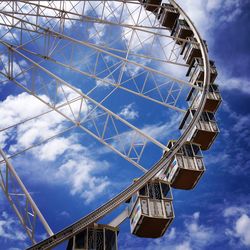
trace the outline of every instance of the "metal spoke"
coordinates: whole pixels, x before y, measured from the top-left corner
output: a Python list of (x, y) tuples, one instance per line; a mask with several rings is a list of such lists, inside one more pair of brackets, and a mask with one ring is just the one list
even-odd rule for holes
[[(62, 125), (48, 137), (40, 139), (7, 154), (0, 147), (0, 185), (31, 241), (35, 245), (30, 249), (49, 249), (74, 236), (90, 225), (104, 217), (127, 200), (161, 171), (170, 165), (172, 159), (186, 141), (196, 125), (203, 111), (210, 82), (210, 68), (206, 45), (192, 22), (183, 10), (172, 0), (167, 1), (177, 13), (178, 20), (175, 19), (175, 27), (171, 34), (162, 11), (169, 11), (166, 4), (152, 4), (147, 1), (124, 0), (110, 1), (0, 1), (0, 66), (0, 83), (15, 85), (35, 98), (47, 108), (32, 117), (25, 116), (14, 124), (8, 124), (0, 129), (4, 136), (13, 132), (15, 128), (21, 128), (22, 124), (38, 120), (52, 112), (59, 116)], [(56, 234), (53, 233), (11, 164), (10, 159), (43, 145), (74, 129), (79, 129), (109, 149), (130, 163), (144, 173), (141, 178), (102, 206)], [(133, 98), (140, 97), (143, 102), (169, 109), (182, 113), (186, 112), (185, 97), (190, 88), (198, 90), (200, 97), (195, 114), (178, 140), (170, 150), (161, 142), (166, 134), (161, 138), (156, 133), (147, 131), (147, 126), (138, 125), (138, 120), (128, 117), (118, 103), (123, 101), (119, 94), (123, 91), (133, 106)], [(186, 69), (192, 70), (189, 64), (196, 53), (187, 56), (188, 45), (195, 45), (203, 63), (203, 83), (199, 85), (185, 78)], [(146, 154), (157, 150), (166, 152), (150, 169)], [(178, 30), (178, 26), (181, 18), (191, 32), (188, 38), (184, 32), (173, 36)], [(41, 228), (50, 237), (36, 244)], [(9, 136), (6, 140), (8, 147), (12, 140)], [(88, 143), (85, 139), (82, 143)]]
[[(130, 148), (135, 146), (134, 138), (138, 138), (138, 146), (142, 142), (144, 146), (149, 142), (154, 144), (161, 149), (166, 150), (166, 146), (150, 136), (146, 134), (142, 131), (105, 107), (100, 103), (91, 98), (74, 87), (62, 79), (46, 69), (15, 49), (4, 42), (0, 42), (9, 48), (9, 53), (13, 53), (17, 54), (30, 63), (38, 70), (45, 72), (48, 76), (57, 81), (61, 87), (66, 86), (75, 93), (88, 101), (106, 117), (110, 117), (113, 123), (109, 123), (109, 128), (113, 128), (112, 137), (107, 137), (105, 139), (98, 137), (98, 133), (95, 131), (91, 131), (85, 121), (86, 118), (90, 118), (93, 120), (97, 119), (94, 114), (93, 116), (91, 111), (84, 120), (79, 121), (62, 110), (58, 109), (56, 105), (49, 104), (43, 100), (35, 93), (26, 87), (15, 79), (11, 80), (48, 106), (60, 114), (68, 120), (75, 124), (102, 143), (110, 148), (124, 158), (140, 169), (146, 171), (144, 167), (139, 164), (139, 157), (133, 160), (129, 153), (125, 154), (121, 150), (119, 145), (122, 140), (121, 137), (123, 137), (125, 132), (127, 133), (127, 137), (130, 137), (129, 141), (124, 142), (122, 147), (126, 147)], [(101, 126), (103, 133), (107, 136), (107, 128)], [(121, 125), (126, 128), (123, 128), (122, 132), (118, 132), (119, 128)], [(138, 147), (138, 155), (141, 155), (141, 147)], [(10, 65), (14, 62), (12, 61)]]
[[(42, 28), (44, 27), (38, 26), (44, 33), (44, 35), (48, 34), (59, 39), (63, 39), (62, 38), (75, 44), (81, 45), (107, 55), (112, 57), (118, 60), (120, 60), (124, 62), (138, 67), (146, 71), (160, 75), (169, 79), (169, 80), (183, 84), (187, 86), (196, 88), (200, 90), (202, 90), (203, 89), (199, 87), (192, 84), (187, 81), (182, 80), (172, 76), (168, 74), (148, 66), (142, 64), (120, 56), (103, 48), (103, 45), (101, 48), (99, 45), (91, 43), (86, 41), (78, 40), (72, 37), (70, 37), (64, 34), (62, 34), (53, 30)], [(10, 14), (4, 14), (11, 17), (13, 17), (18, 20), (26, 23), (32, 26), (34, 26), (34, 24), (30, 22), (21, 20), (20, 18), (15, 17)], [(0, 13), (4, 13), (1, 11), (0, 9)]]
[[(14, 168), (9, 160), (1, 148), (0, 149), (0, 156), (4, 159), (0, 162), (5, 164), (3, 169), (3, 165), (0, 169), (0, 173), (1, 177), (0, 185), (10, 204), (14, 210), (20, 222), (26, 230), (27, 234), (33, 243), (37, 242), (37, 235), (36, 231), (38, 226), (40, 226), (36, 224), (39, 223), (43, 226), (43, 230), (47, 233), (48, 237), (53, 235), (52, 231), (39, 210), (23, 183), (17, 174)], [(25, 202), (25, 206), (23, 206), (22, 202)], [(5, 175), (2, 173), (5, 172)], [(38, 222), (37, 217), (39, 220)]]
[[(32, 145), (26, 148), (12, 154), (7, 156), (8, 159), (10, 159), (14, 158), (19, 155), (31, 150), (32, 149), (42, 145), (64, 134), (77, 127), (78, 126), (74, 125), (70, 127), (63, 130), (58, 133), (56, 133), (56, 134), (45, 139), (38, 143)], [(0, 164), (4, 163), (4, 160), (2, 160), (1, 162), (0, 160)]]

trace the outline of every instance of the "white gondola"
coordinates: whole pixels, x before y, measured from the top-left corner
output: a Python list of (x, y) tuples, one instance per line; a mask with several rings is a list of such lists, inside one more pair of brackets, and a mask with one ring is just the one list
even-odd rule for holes
[(178, 10), (171, 5), (172, 4), (163, 3), (159, 13), (158, 18), (162, 26), (163, 26), (171, 30), (172, 30), (176, 22), (180, 15)]
[(130, 219), (131, 233), (139, 237), (152, 238), (156, 238), (161, 237), (174, 219), (174, 214), (172, 202), (173, 199), (171, 189), (169, 185), (166, 181), (158, 179), (154, 179), (142, 188), (131, 198), (130, 203)]
[[(186, 21), (182, 19), (178, 19), (175, 24), (173, 29), (171, 33), (171, 37), (172, 36), (177, 38), (186, 39), (189, 37), (193, 37), (193, 32)], [(178, 44), (184, 44), (184, 42), (177, 39), (176, 42)]]
[(188, 37), (187, 40), (183, 46), (181, 53), (182, 56), (183, 54), (183, 58), (186, 64), (190, 65), (192, 61), (195, 57), (202, 57), (201, 51), (199, 45), (194, 37)]
[(69, 240), (67, 248), (67, 250), (116, 250), (118, 249), (117, 238), (118, 232), (118, 228), (109, 226), (107, 225), (95, 224), (92, 226), (90, 226)]
[(141, 0), (143, 1), (139, 1), (145, 4), (145, 9), (152, 12), (157, 12), (159, 8), (159, 7), (161, 4), (162, 0)]
[[(206, 96), (205, 106), (204, 107), (204, 111), (208, 111), (214, 113), (215, 113), (220, 105), (222, 100), (220, 92), (217, 84), (211, 84), (209, 87), (209, 91)], [(197, 109), (200, 103), (202, 94), (201, 91), (197, 90), (196, 88), (192, 88), (189, 93), (187, 99), (186, 99), (190, 107), (194, 109)], [(202, 84), (201, 83), (197, 83), (198, 86), (202, 86)]]
[[(163, 179), (170, 183), (171, 187), (179, 189), (184, 189), (188, 190), (194, 188), (198, 182), (205, 171), (205, 166), (204, 166), (202, 153), (199, 145), (188, 142), (187, 141), (175, 155), (172, 160), (171, 164), (166, 168), (159, 174), (159, 178)], [(176, 141), (169, 141), (167, 148), (171, 149), (174, 145)]]
[[(203, 58), (195, 57), (192, 61), (189, 68), (187, 74), (185, 75), (190, 77), (190, 78), (189, 82), (192, 84), (198, 83), (198, 82), (202, 83), (204, 80), (204, 67), (202, 59)], [(213, 84), (217, 76), (217, 70), (214, 61), (209, 61), (210, 63), (210, 83)]]
[[(209, 149), (219, 132), (219, 127), (218, 129), (217, 123), (215, 119), (214, 113), (203, 111), (197, 123), (193, 129), (193, 130), (189, 135), (187, 139), (187, 141), (189, 141), (196, 144), (199, 144), (202, 150), (206, 150)], [(193, 118), (195, 114), (196, 110), (194, 109), (188, 109), (183, 119), (179, 128), (180, 128), (182, 132), (186, 129), (190, 122)]]

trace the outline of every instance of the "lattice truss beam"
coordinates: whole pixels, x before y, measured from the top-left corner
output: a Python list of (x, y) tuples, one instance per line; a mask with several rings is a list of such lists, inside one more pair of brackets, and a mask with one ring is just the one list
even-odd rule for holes
[[(128, 3), (118, 2), (114, 5), (105, 1), (98, 4), (93, 1), (50, 1), (47, 6), (33, 2), (11, 1), (7, 2), (3, 1), (1, 5), (0, 22), (2, 29), (1, 41), (2, 47), (0, 63), (2, 69), (1, 74), (47, 105), (51, 109), (60, 114), (66, 119), (82, 129), (142, 170), (147, 171), (139, 164), (147, 143), (151, 142), (162, 149), (166, 149), (164, 145), (123, 119), (102, 104), (119, 88), (129, 93), (163, 105), (178, 111), (185, 112), (177, 104), (182, 92), (185, 87), (193, 86), (186, 82), (157, 69), (158, 62), (162, 63), (182, 65), (178, 60), (180, 48), (160, 27), (156, 17), (147, 11), (140, 5), (132, 3), (133, 7), (128, 7)], [(89, 85), (87, 92), (83, 93), (81, 86), (75, 87), (53, 72), (53, 66), (57, 69), (62, 68), (85, 77), (84, 86)], [(103, 27), (110, 26), (124, 29), (116, 40), (109, 41), (104, 39), (102, 33)], [(95, 91), (104, 84), (112, 87), (111, 91), (105, 93), (99, 101), (94, 98)], [(87, 24), (79, 30), (68, 35), (69, 31), (68, 27), (81, 25), (83, 23)], [(161, 58), (150, 54), (154, 46), (159, 46)], [(41, 65), (46, 61), (51, 65), (50, 71)], [(49, 96), (50, 103), (45, 100), (43, 96)], [(121, 41), (124, 41), (121, 48)]]
[(2, 189), (8, 200), (18, 217), (27, 234), (34, 244), (42, 239), (42, 238), (38, 236), (42, 233), (46, 233), (48, 237), (53, 235), (52, 231), (28, 192), (21, 180), (18, 176), (14, 168), (1, 148), (0, 151), (0, 157), (2, 164), (0, 164), (0, 186)]
[[(93, 1), (79, 1), (68, 2), (67, 12), (65, 8), (66, 3), (58, 1), (54, 2), (50, 1), (48, 6), (43, 6), (33, 3), (22, 3), (14, 1), (2, 7), (0, 24), (4, 25), (7, 30), (6, 37), (11, 36), (17, 45), (23, 45), (24, 31), (28, 31), (34, 43), (37, 38), (40, 42), (44, 36), (44, 45), (48, 47), (46, 51), (31, 51), (37, 55), (69, 69), (85, 76), (94, 78), (95, 80), (129, 92), (174, 109), (180, 111), (185, 112), (180, 107), (176, 107), (184, 85), (192, 86), (186, 82), (170, 75), (162, 70), (156, 70), (160, 64), (164, 62), (171, 66), (176, 65), (184, 65), (181, 61), (180, 54), (181, 46), (177, 45), (171, 36), (166, 35), (166, 31), (161, 29), (158, 20), (152, 13), (145, 11), (142, 6), (134, 3), (129, 5), (122, 2), (117, 2), (114, 4), (105, 1), (98, 4)], [(123, 31), (115, 40), (111, 41), (102, 36), (103, 30), (108, 29), (111, 24), (113, 30), (123, 27)], [(60, 35), (68, 32), (66, 27), (76, 24), (80, 24), (84, 21), (86, 25), (74, 34), (70, 34), (70, 37)], [(82, 60), (76, 59), (75, 55), (79, 52), (80, 48), (84, 47), (85, 55)], [(119, 79), (114, 75), (119, 71), (127, 69), (125, 75)], [(84, 70), (81, 66), (87, 60), (93, 62), (93, 65), (88, 65)], [(43, 30), (39, 25), (45, 23), (47, 27), (55, 32)], [(34, 38), (33, 31), (42, 33), (40, 37)], [(16, 38), (17, 28), (21, 28), (19, 40)], [(97, 72), (96, 68), (102, 64), (103, 72)], [(146, 66), (147, 63), (154, 62), (154, 66)], [(51, 41), (55, 41), (53, 45), (47, 46)], [(85, 36), (91, 28), (91, 34)], [(32, 15), (36, 15), (36, 19), (32, 19)], [(8, 26), (13, 27), (14, 23), (15, 29), (8, 28)], [(157, 79), (158, 76), (162, 76), (161, 80)], [(124, 41), (122, 48), (121, 47), (121, 41)], [(134, 67), (134, 71), (128, 70)], [(66, 39), (67, 43), (62, 41)]]
[[(51, 109), (62, 115), (65, 119), (71, 122), (92, 136), (135, 165), (142, 170), (146, 171), (143, 167), (138, 164), (140, 160), (147, 143), (151, 142), (162, 149), (166, 148), (160, 142), (149, 136), (102, 105), (102, 101), (98, 102), (93, 99), (43, 67), (14, 48), (4, 45), (9, 48), (5, 52), (8, 56), (8, 62), (1, 62), (5, 70), (3, 74), (16, 84), (45, 104)], [(14, 65), (18, 65), (20, 68), (17, 75), (15, 75)], [(19, 61), (16, 57), (22, 58), (22, 66), (20, 63), (14, 64)], [(47, 96), (50, 97), (49, 102)]]
[[(179, 112), (184, 112), (181, 99), (190, 87), (195, 87), (186, 81), (175, 76), (166, 68), (171, 67), (178, 67), (179, 72), (187, 70), (180, 56), (181, 46), (175, 43), (176, 38), (170, 36), (166, 30), (162, 29), (155, 14), (145, 11), (144, 7), (134, 1), (68, 1), (28, 2), (24, 1), (0, 1), (0, 83), (11, 81), (46, 105), (50, 110), (20, 123), (39, 118), (49, 112), (58, 112), (71, 126), (55, 135), (14, 154), (8, 158), (26, 151), (68, 131), (77, 127), (84, 131), (144, 172), (148, 171), (141, 162), (147, 148), (153, 145), (166, 151), (166, 146), (127, 121), (105, 106), (104, 102), (108, 100), (112, 94), (118, 90), (126, 91), (127, 93), (167, 107)], [(0, 185), (33, 243), (35, 243), (37, 220), (49, 235), (53, 234), (4, 153), (0, 151), (2, 158), (0, 162)], [(80, 76), (83, 80), (72, 83), (63, 73), (64, 71), (72, 75)], [(109, 28), (117, 35), (106, 38), (105, 33)], [(101, 87), (104, 94), (96, 98), (96, 93)], [(6, 128), (2, 128), (0, 132), (18, 125), (14, 124)]]

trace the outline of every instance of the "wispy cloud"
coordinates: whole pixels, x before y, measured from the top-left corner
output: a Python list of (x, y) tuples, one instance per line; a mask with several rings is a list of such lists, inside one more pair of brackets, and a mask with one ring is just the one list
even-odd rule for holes
[[(247, 1), (239, 1), (229, 0), (225, 1), (221, 0), (211, 0), (207, 1), (199, 0), (195, 1), (189, 0), (186, 1), (178, 0), (179, 3), (191, 18), (194, 23), (202, 35), (202, 37), (208, 41), (209, 48), (209, 52), (213, 46), (213, 44), (219, 36), (217, 36), (218, 28), (225, 27), (225, 29), (229, 29), (232, 24), (237, 20), (243, 12)], [(237, 90), (246, 94), (250, 94), (250, 81), (249, 77), (233, 75), (232, 68), (228, 68), (228, 61), (217, 60), (221, 58), (216, 58), (216, 53), (214, 58), (210, 58), (215, 60), (219, 71), (219, 76), (217, 80), (223, 90)], [(242, 62), (242, 58), (237, 54), (234, 61), (232, 61), (232, 65), (236, 64), (237, 59), (240, 61), (239, 66)]]
[(249, 247), (250, 245), (250, 217), (248, 213), (249, 209), (242, 204), (241, 206), (232, 206), (225, 208), (224, 212), (224, 216), (226, 219), (227, 223), (227, 227), (225, 231), (227, 236), (231, 239), (230, 240), (231, 245), (236, 246), (239, 242), (243, 246)]
[[(81, 145), (77, 134), (73, 133), (55, 138), (29, 151), (27, 155), (28, 159), (34, 159), (35, 165), (30, 171), (42, 173), (39, 176), (39, 181), (60, 185), (63, 183), (68, 185), (71, 195), (79, 195), (88, 203), (92, 201), (101, 194), (110, 183), (107, 177), (102, 175), (105, 170), (110, 166), (106, 161), (100, 161), (90, 153), (89, 149)], [(1, 133), (0, 140), (8, 148), (10, 153), (14, 153), (24, 149), (44, 140), (56, 134), (67, 126), (63, 117), (52, 112), (39, 118), (21, 124), (16, 128), (12, 128)], [(16, 96), (10, 96), (0, 103), (0, 120), (4, 122), (0, 125), (4, 128), (41, 113), (47, 110), (46, 106), (28, 94), (23, 93)], [(44, 163), (49, 163), (49, 167), (44, 169)], [(42, 97), (49, 102), (49, 97)], [(24, 171), (26, 165), (22, 161), (23, 165)], [(96, 170), (103, 169), (100, 171)]]
[(139, 115), (138, 111), (135, 110), (135, 105), (134, 103), (130, 103), (132, 104), (125, 105), (120, 112), (119, 115), (128, 120), (133, 120), (139, 117)]
[[(214, 228), (206, 226), (200, 223), (200, 212), (196, 212), (191, 215), (186, 217), (183, 224), (181, 228), (177, 229), (178, 228), (173, 227), (167, 231), (164, 237), (152, 241), (144, 248), (147, 250), (154, 250), (152, 249), (163, 250), (167, 249), (176, 250), (190, 250), (195, 249), (197, 250), (204, 249), (210, 245), (213, 244), (216, 238)], [(132, 248), (123, 246), (123, 249), (129, 250), (132, 249), (141, 249), (138, 245), (142, 244), (139, 239), (136, 243), (135, 240), (130, 239), (132, 243), (135, 247)]]
[(67, 159), (59, 168), (54, 175), (58, 183), (62, 181), (70, 186), (70, 191), (72, 195), (79, 195), (84, 199), (85, 203), (89, 203), (95, 200), (100, 194), (104, 194), (106, 189), (110, 184), (108, 177), (104, 176), (100, 176), (100, 173), (106, 170), (110, 165), (106, 162), (102, 161), (98, 161), (90, 157), (91, 156), (82, 155), (77, 152), (72, 152), (67, 155)]
[(227, 0), (228, 1), (218, 0), (212, 0), (206, 1), (200, 0), (196, 1), (188, 0), (184, 1), (182, 0), (178, 0), (178, 2), (191, 18), (192, 20), (204, 37), (208, 38), (211, 34), (211, 30), (216, 27), (220, 25), (224, 22), (231, 22), (241, 14), (242, 10), (242, 6), (241, 1)]
[(224, 100), (222, 108), (219, 112), (219, 120), (218, 120), (221, 132), (217, 140), (213, 146), (211, 151), (206, 153), (205, 161), (208, 166), (214, 166), (218, 167), (218, 163), (221, 170), (231, 174), (235, 176), (240, 175), (249, 171), (250, 164), (249, 149), (250, 143), (248, 139), (250, 132), (249, 126), (250, 120), (250, 115), (247, 113), (241, 113), (234, 107)]
[[(163, 237), (155, 240), (147, 241), (146, 250), (151, 250), (155, 249), (160, 250), (166, 249), (177, 250), (194, 250), (209, 249), (215, 245), (218, 246), (225, 246), (225, 241), (231, 247), (227, 249), (244, 249), (250, 246), (250, 218), (248, 212), (250, 208), (242, 203), (238, 207), (235, 200), (235, 203), (228, 206), (224, 205), (220, 207), (220, 211), (212, 210), (210, 215), (213, 219), (208, 227), (207, 223), (200, 223), (205, 220), (206, 215), (198, 211), (190, 215), (182, 215), (183, 222), (175, 227), (170, 228)], [(123, 243), (123, 249), (129, 250), (134, 249), (139, 250), (141, 245), (143, 244), (141, 240), (137, 238), (133, 238), (128, 235), (124, 235), (130, 244)]]
[(27, 238), (26, 234), (24, 234), (24, 232), (19, 229), (19, 222), (10, 216), (6, 212), (2, 212), (2, 213), (0, 216), (0, 238), (3, 238), (9, 240), (25, 241)]
[(224, 75), (222, 74), (219, 80), (219, 85), (222, 89), (227, 90), (235, 90), (248, 94), (250, 94), (250, 79), (248, 79), (245, 77), (231, 77), (225, 74)]
[(175, 113), (171, 118), (170, 116), (169, 122), (161, 123), (146, 125), (142, 128), (142, 131), (146, 134), (147, 134), (156, 139), (165, 139), (162, 137), (166, 137), (168, 136), (176, 130), (176, 127), (178, 123), (180, 120), (180, 115)]

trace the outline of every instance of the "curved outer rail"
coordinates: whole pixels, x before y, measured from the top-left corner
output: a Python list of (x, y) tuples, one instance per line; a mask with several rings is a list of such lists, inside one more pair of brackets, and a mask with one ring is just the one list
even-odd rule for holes
[(207, 52), (206, 47), (198, 31), (191, 20), (177, 3), (173, 0), (169, 0), (172, 5), (178, 9), (180, 13), (185, 19), (189, 25), (201, 47), (201, 51), (204, 65), (204, 82), (202, 95), (200, 104), (195, 114), (193, 119), (190, 123), (186, 130), (179, 139), (173, 148), (161, 159), (145, 174), (136, 182), (132, 184), (127, 188), (119, 194), (97, 209), (73, 224), (67, 227), (54, 235), (35, 245), (27, 249), (29, 250), (50, 249), (56, 246), (62, 242), (68, 239), (82, 230), (92, 223), (96, 222), (110, 212), (130, 198), (131, 196), (141, 188), (161, 170), (168, 164), (169, 164), (171, 159), (177, 152), (186, 140), (189, 134), (193, 128), (196, 124), (203, 110), (206, 100), (206, 96), (210, 82), (210, 73), (209, 60)]

